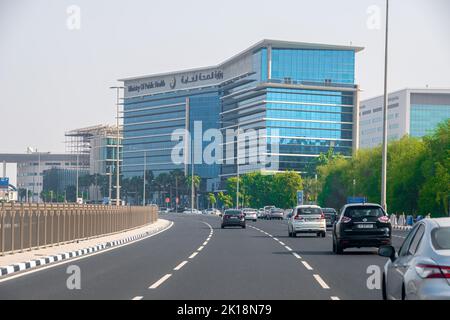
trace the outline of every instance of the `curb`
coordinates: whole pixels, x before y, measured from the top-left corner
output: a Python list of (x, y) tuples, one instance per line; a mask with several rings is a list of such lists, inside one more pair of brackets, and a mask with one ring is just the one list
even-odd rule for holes
[(165, 229), (170, 225), (170, 221), (168, 224), (162, 227), (157, 228), (154, 230), (143, 233), (118, 240), (105, 242), (98, 245), (85, 248), (73, 251), (67, 252), (32, 260), (26, 262), (18, 263), (6, 266), (0, 268), (0, 277), (6, 276), (14, 273), (57, 262), (85, 255), (103, 250), (117, 246), (140, 239)]

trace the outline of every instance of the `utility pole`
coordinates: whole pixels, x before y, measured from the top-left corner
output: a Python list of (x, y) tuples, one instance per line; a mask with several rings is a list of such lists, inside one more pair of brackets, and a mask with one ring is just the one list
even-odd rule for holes
[(124, 89), (124, 87), (122, 86), (113, 86), (109, 88), (112, 89), (116, 89), (116, 107), (117, 111), (116, 120), (117, 129), (116, 146), (117, 146), (116, 151), (116, 206), (119, 206), (120, 198), (120, 139), (119, 108), (120, 102), (119, 97), (120, 93), (120, 89)]
[(388, 75), (388, 41), (389, 13), (389, 0), (386, 0), (386, 16), (385, 39), (385, 55), (384, 78), (384, 98), (383, 121), (383, 132), (382, 155), (382, 165), (381, 188), (381, 204), (384, 210), (387, 212), (386, 193), (387, 169), (387, 154), (388, 150), (387, 145), (387, 123), (388, 101), (387, 83)]
[(143, 180), (143, 206), (147, 205), (146, 204), (146, 151), (144, 151), (144, 163)]
[(76, 161), (76, 197), (75, 202), (78, 202), (79, 186), (79, 154), (77, 150)]
[(109, 201), (109, 205), (111, 205), (112, 201), (111, 203), (112, 191), (112, 174), (113, 176), (112, 169), (112, 165), (110, 165), (109, 168), (109, 175), (108, 173), (109, 179), (109, 192), (108, 196), (109, 200), (107, 201)]
[[(193, 143), (194, 143), (193, 138), (192, 136), (191, 138), (191, 177), (191, 213), (193, 213), (194, 207), (194, 185), (195, 187), (194, 180), (194, 168)], [(191, 137), (192, 135), (192, 133), (191, 132)]]
[(240, 128), (238, 123), (237, 130), (237, 157), (236, 155), (237, 162), (236, 160), (237, 166), (237, 175), (236, 194), (236, 209), (239, 209), (239, 199), (240, 175), (239, 165), (240, 155), (239, 149), (240, 145), (239, 143), (240, 141)]

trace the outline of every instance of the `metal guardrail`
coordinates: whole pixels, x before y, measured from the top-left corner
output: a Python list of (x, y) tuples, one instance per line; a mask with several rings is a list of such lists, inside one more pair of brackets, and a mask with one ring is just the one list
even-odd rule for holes
[(141, 207), (135, 206), (80, 205), (76, 204), (18, 204), (2, 203), (0, 207), (0, 255), (9, 254), (72, 242), (79, 240), (97, 237), (132, 229), (155, 222), (158, 218), (158, 206), (152, 206)]

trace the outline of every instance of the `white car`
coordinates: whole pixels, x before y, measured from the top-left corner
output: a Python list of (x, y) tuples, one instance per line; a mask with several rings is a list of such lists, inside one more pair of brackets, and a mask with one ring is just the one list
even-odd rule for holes
[(201, 214), (201, 211), (200, 211), (196, 209), (190, 210), (192, 209), (188, 209), (186, 210), (185, 211), (184, 209), (183, 214)]
[(321, 208), (315, 205), (302, 205), (296, 207), (293, 211), (291, 216), (288, 221), (288, 233), (289, 237), (296, 237), (296, 233), (314, 233), (318, 236), (325, 237), (326, 235), (326, 220)]
[(245, 220), (253, 220), (251, 221), (256, 222), (258, 217), (257, 216), (257, 210), (251, 209), (243, 209), (244, 214), (245, 216)]

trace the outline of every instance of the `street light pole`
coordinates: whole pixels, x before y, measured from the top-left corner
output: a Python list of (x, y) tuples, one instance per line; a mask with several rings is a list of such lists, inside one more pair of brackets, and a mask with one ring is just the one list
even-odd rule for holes
[(386, 16), (385, 39), (385, 55), (384, 78), (384, 98), (383, 121), (383, 131), (382, 154), (382, 165), (381, 188), (381, 204), (385, 211), (387, 211), (386, 194), (387, 167), (387, 150), (388, 152), (387, 143), (387, 123), (388, 101), (387, 83), (388, 65), (388, 38), (389, 16), (389, 0), (386, 0)]
[(76, 159), (76, 197), (75, 202), (78, 202), (79, 186), (79, 155), (77, 152)]
[(143, 180), (143, 206), (147, 205), (146, 204), (146, 151), (144, 151), (144, 163)]
[(122, 86), (113, 86), (109, 88), (112, 89), (116, 89), (116, 107), (117, 111), (116, 120), (117, 129), (116, 154), (116, 206), (119, 206), (120, 198), (120, 140), (119, 107), (120, 103), (119, 101), (120, 89), (124, 89), (124, 87)]
[[(240, 129), (240, 125), (241, 124), (237, 123), (237, 134), (236, 132), (237, 140), (237, 146), (236, 163), (237, 169), (236, 173), (237, 177), (236, 186), (236, 209), (239, 209), (239, 195), (240, 181), (239, 183), (240, 178), (239, 161), (240, 157), (239, 156), (239, 147)], [(219, 123), (226, 124), (224, 123), (234, 124), (234, 122), (228, 121), (222, 121)]]

